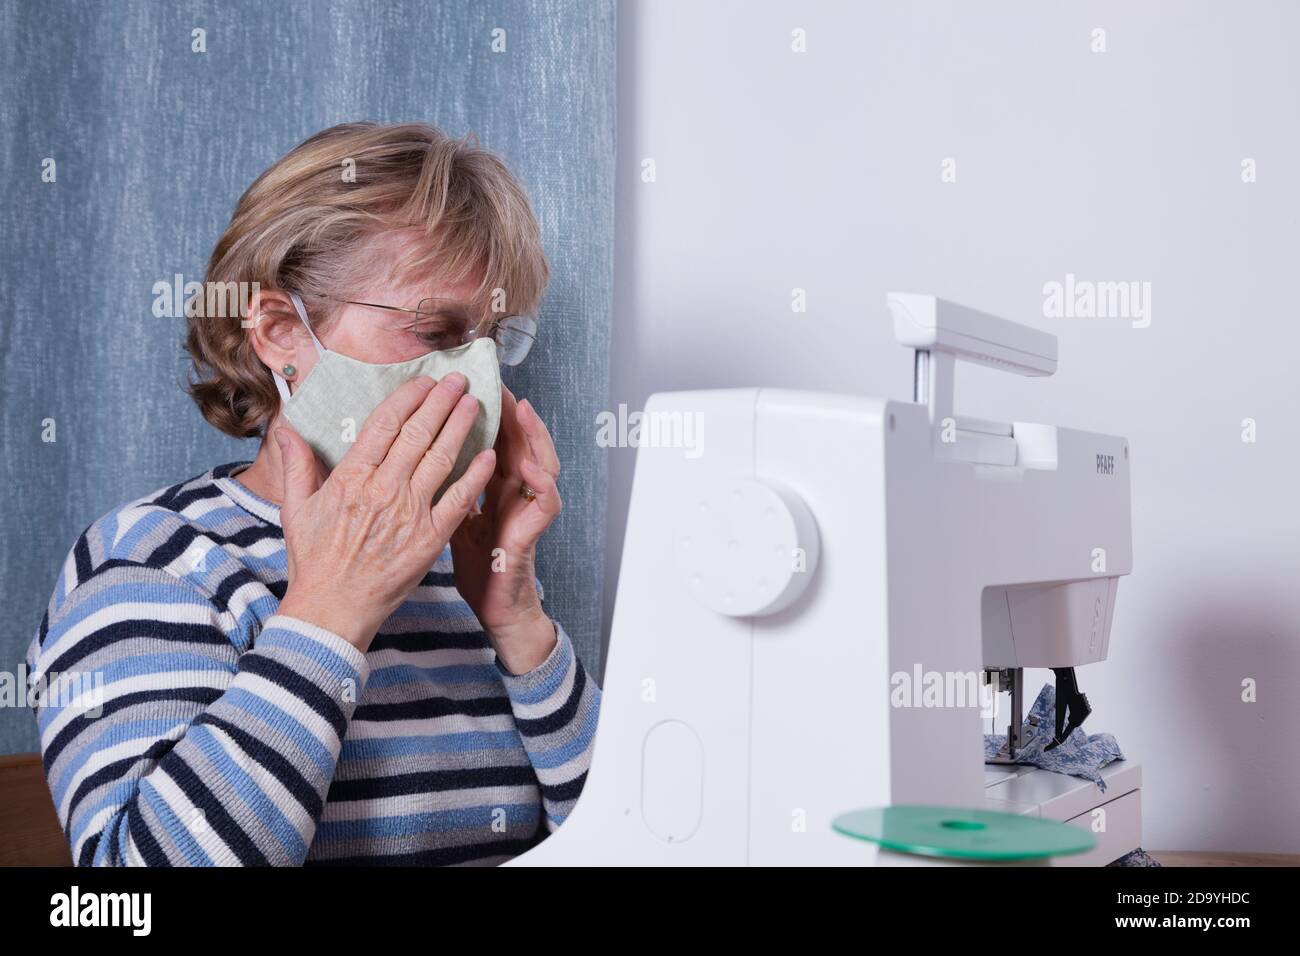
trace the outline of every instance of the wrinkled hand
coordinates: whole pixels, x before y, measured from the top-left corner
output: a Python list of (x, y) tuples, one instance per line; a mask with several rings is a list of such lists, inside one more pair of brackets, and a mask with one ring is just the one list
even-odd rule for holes
[(407, 599), (445, 548), (451, 536), (491, 479), (496, 455), (490, 448), (475, 457), (464, 475), (433, 506), (434, 495), (450, 473), (478, 412), (478, 401), (465, 393), (465, 378), (455, 372), (436, 384), (425, 375), (402, 385), (370, 414), (355, 444), (322, 484), (312, 451), (303, 438), (286, 425), (278, 426), (274, 435), (282, 453), (284, 475), (284, 502), (280, 511), (288, 556), (289, 583), (278, 611), (335, 632), (365, 652), (383, 621)]
[[(563, 509), (556, 482), (561, 466), (547, 428), (527, 399), (521, 402), (503, 385), (501, 424), (496, 444), (496, 470), (487, 485), (482, 512), (470, 513), (451, 536), (456, 587), (478, 618), (503, 664), (514, 673), (523, 673), (543, 662), (555, 645), (556, 631), (544, 612), (535, 586), (535, 548), (537, 541)], [(537, 495), (531, 502), (520, 493), (526, 483)]]

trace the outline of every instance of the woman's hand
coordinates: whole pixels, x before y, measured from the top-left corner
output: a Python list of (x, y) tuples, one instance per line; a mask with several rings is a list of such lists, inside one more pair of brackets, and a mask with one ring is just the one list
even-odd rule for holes
[[(503, 385), (501, 426), (496, 445), (496, 470), (487, 486), (482, 512), (469, 514), (451, 537), (456, 587), (478, 618), (503, 665), (514, 674), (526, 673), (544, 661), (555, 646), (556, 631), (541, 607), (535, 584), (535, 544), (563, 508), (556, 483), (561, 466), (548, 430), (529, 402), (517, 402), (511, 392)], [(520, 493), (525, 483), (536, 493), (531, 501)]]
[(278, 611), (338, 634), (364, 652), (384, 620), (406, 600), (443, 551), (453, 533), (492, 477), (496, 454), (490, 448), (475, 457), (464, 475), (432, 506), (433, 496), (449, 474), (478, 412), (478, 401), (465, 393), (465, 378), (454, 372), (436, 384), (426, 375), (405, 383), (373, 411), (356, 442), (322, 484), (310, 446), (291, 428), (279, 425), (274, 435), (281, 449), (284, 472), (284, 499), (281, 515), (288, 555), (289, 584)]

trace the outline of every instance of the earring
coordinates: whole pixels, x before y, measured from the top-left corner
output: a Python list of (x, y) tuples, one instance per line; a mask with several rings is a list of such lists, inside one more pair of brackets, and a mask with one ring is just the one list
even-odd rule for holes
[(286, 364), (282, 370), (283, 377), (287, 379), (292, 379), (296, 374), (296, 367), (291, 364)]

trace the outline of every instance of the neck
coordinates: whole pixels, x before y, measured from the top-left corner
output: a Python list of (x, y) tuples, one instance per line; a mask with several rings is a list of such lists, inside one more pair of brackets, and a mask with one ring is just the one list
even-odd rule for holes
[(278, 445), (270, 437), (276, 428), (281, 426), (289, 427), (281, 415), (277, 415), (267, 429), (266, 435), (252, 464), (246, 469), (238, 474), (238, 481), (259, 497), (278, 505), (283, 504), (283, 460)]

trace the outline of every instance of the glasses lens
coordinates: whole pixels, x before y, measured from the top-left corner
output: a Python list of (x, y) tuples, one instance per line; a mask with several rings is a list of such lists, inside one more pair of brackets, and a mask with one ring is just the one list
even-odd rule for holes
[(499, 358), (502, 365), (513, 366), (520, 364), (528, 354), (536, 339), (537, 321), (529, 316), (508, 316), (499, 324), (496, 336)]
[(472, 327), (472, 318), (465, 308), (454, 301), (430, 298), (419, 301), (407, 327), (432, 351), (442, 351), (455, 349), (466, 341), (466, 327)]

